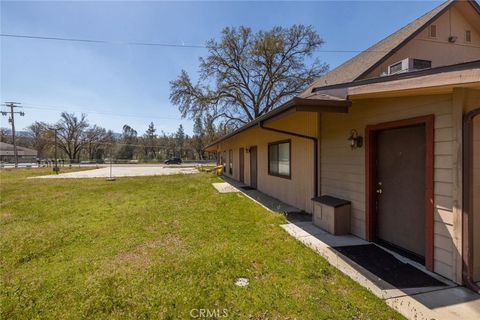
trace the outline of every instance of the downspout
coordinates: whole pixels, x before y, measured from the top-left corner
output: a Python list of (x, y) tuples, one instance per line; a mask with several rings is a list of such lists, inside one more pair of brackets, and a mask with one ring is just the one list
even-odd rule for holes
[(265, 127), (263, 121), (261, 121), (260, 124), (260, 128), (266, 130), (293, 136), (306, 139), (313, 141), (314, 145), (314, 197), (318, 197), (318, 138), (309, 136), (283, 130), (273, 128)]
[(462, 276), (464, 284), (472, 290), (480, 294), (480, 287), (473, 281), (473, 265), (474, 261), (473, 256), (473, 231), (474, 233), (473, 226), (473, 119), (480, 114), (480, 108), (478, 108), (469, 112), (464, 116), (463, 125), (463, 206), (462, 223), (463, 221), (462, 236), (462, 257), (463, 261), (462, 268)]

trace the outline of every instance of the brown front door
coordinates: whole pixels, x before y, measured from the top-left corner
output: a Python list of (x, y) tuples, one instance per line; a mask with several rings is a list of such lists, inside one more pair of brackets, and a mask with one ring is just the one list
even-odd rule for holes
[(239, 151), (239, 178), (240, 182), (244, 183), (244, 148), (240, 148)]
[(254, 147), (250, 147), (250, 186), (253, 188), (257, 188), (257, 148), (256, 146)]
[(375, 240), (398, 249), (411, 253), (421, 259), (425, 256), (425, 186), (426, 132), (424, 124), (412, 126), (388, 129), (378, 131), (376, 135), (376, 198), (376, 215)]

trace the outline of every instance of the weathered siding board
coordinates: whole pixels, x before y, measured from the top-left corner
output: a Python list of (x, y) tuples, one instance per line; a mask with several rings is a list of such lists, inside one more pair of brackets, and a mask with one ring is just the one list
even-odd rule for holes
[(444, 169), (436, 168), (434, 172), (434, 181), (437, 182), (443, 182), (452, 183), (453, 179), (453, 176), (452, 169)]
[(453, 244), (451, 240), (447, 237), (437, 234), (434, 235), (434, 240), (438, 247), (445, 249), (447, 251), (453, 252)]
[(446, 210), (438, 208), (434, 208), (435, 214), (434, 216), (435, 220), (436, 221), (444, 223), (451, 226), (453, 225), (453, 218), (451, 212), (451, 211)]
[(451, 127), (447, 128), (443, 127), (445, 128), (436, 128), (435, 131), (435, 141), (438, 142), (447, 142), (452, 141), (452, 135), (453, 137), (452, 129)]
[(435, 155), (451, 155), (453, 150), (452, 141), (446, 141), (442, 142), (436, 142), (434, 145), (434, 151)]
[(453, 124), (452, 119), (452, 115), (450, 114), (443, 114), (445, 115), (440, 115), (436, 116), (436, 123), (435, 125), (436, 129), (445, 128), (452, 128)]
[(446, 264), (439, 260), (434, 258), (434, 268), (435, 272), (447, 278), (452, 279), (454, 278), (453, 270), (451, 265), (450, 264)]
[(435, 152), (434, 179), (435, 183), (434, 198), (435, 224), (434, 248), (435, 271), (450, 278), (453, 273), (452, 250), (453, 246), (452, 235), (452, 162), (452, 99), (450, 94), (355, 101), (348, 114), (324, 114), (322, 118), (321, 133), (321, 174), (322, 178), (321, 187), (323, 194), (329, 194), (352, 201), (352, 233), (361, 237), (365, 237), (365, 159), (364, 148), (353, 150), (349, 147), (347, 139), (351, 129), (356, 129), (362, 136), (367, 125), (404, 119), (431, 114), (435, 114)]

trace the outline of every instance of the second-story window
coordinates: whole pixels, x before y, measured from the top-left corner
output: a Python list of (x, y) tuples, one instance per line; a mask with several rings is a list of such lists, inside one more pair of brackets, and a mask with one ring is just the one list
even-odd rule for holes
[(469, 42), (470, 44), (471, 40), (471, 32), (470, 30), (466, 30), (465, 37), (466, 42)]

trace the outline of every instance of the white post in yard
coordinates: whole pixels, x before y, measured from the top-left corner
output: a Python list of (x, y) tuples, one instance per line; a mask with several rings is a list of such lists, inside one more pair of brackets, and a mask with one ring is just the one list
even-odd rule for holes
[(105, 179), (108, 181), (115, 181), (115, 179), (112, 175), (112, 165), (113, 161), (112, 156), (112, 150), (113, 146), (111, 144), (110, 149), (110, 163), (109, 178)]

